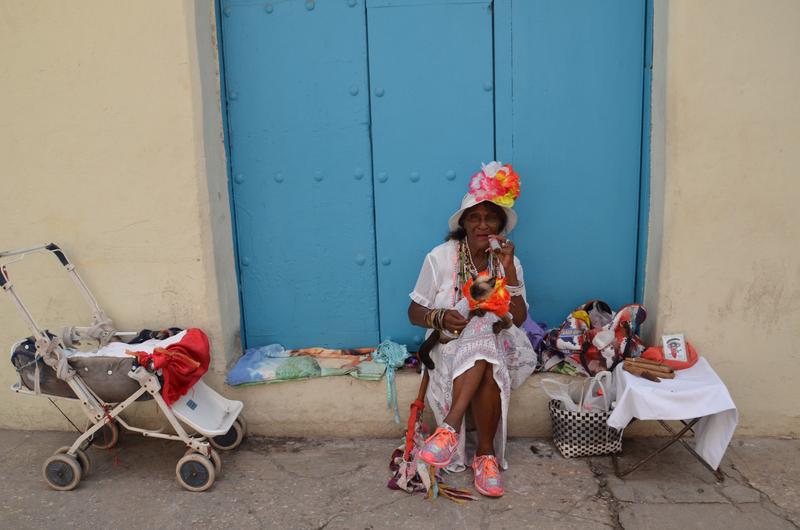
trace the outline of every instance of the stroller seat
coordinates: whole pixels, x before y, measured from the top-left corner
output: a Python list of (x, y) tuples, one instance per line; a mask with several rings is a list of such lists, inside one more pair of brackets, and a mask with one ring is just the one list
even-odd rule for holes
[[(128, 355), (124, 356), (87, 355), (83, 354), (68, 357), (68, 362), (80, 375), (100, 398), (107, 403), (117, 403), (126, 399), (140, 387), (139, 383), (127, 376), (133, 365), (134, 358)], [(39, 389), (42, 394), (57, 397), (76, 398), (75, 394), (66, 382), (58, 378), (54, 369), (44, 363), (41, 359), (35, 360), (36, 352), (35, 342), (31, 336), (12, 345), (11, 362), (18, 372), (20, 381), (28, 391), (34, 391), (38, 364)], [(145, 393), (136, 401), (144, 401), (152, 399), (150, 395)]]
[[(157, 348), (164, 348), (181, 340), (187, 332), (183, 331), (163, 340), (151, 339), (137, 344), (115, 341), (95, 350), (80, 350), (72, 348), (63, 348), (70, 366), (75, 369), (98, 396), (107, 403), (117, 403), (126, 399), (139, 388), (139, 383), (127, 375), (134, 363), (134, 357), (128, 353), (142, 351), (150, 354)], [(76, 397), (66, 382), (57, 378), (55, 371), (41, 360), (34, 364), (36, 347), (33, 337), (28, 337), (12, 346), (11, 361), (19, 373), (21, 381), (28, 390), (35, 391), (36, 365), (39, 364), (39, 380), (41, 393), (53, 396), (71, 398)], [(149, 394), (144, 394), (136, 401), (146, 401), (152, 399)]]

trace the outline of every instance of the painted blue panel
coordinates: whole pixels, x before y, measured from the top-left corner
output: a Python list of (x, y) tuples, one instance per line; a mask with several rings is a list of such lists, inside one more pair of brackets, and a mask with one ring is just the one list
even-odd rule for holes
[(512, 134), (513, 130), (511, 126), (513, 114), (513, 82), (512, 23), (511, 8), (512, 0), (494, 0), (493, 6), (494, 26), (495, 114), (495, 149), (496, 159), (507, 163), (512, 161)]
[(240, 281), (247, 347), (278, 341), (288, 347), (319, 345), (352, 347), (377, 343), (377, 293), (374, 248), (372, 181), (369, 136), (369, 112), (365, 12), (363, 2), (291, 2), (225, 2), (222, 11), (233, 199), (236, 216)]
[(367, 3), (369, 44), (376, 228), (381, 338), (387, 337), (414, 345), (421, 340), (421, 330), (410, 325), (407, 318), (408, 294), (412, 289), (426, 253), (447, 235), (447, 220), (460, 203), (470, 177), (483, 162), (493, 159), (493, 101), (492, 16), (488, 1), (472, 2), (375, 0)]
[(511, 161), (523, 179), (523, 191), (517, 207), (521, 221), (513, 236), (526, 269), (526, 281), (534, 318), (558, 325), (568, 311), (588, 299), (599, 298), (617, 306), (634, 300), (639, 194), (645, 6), (645, 1), (618, 0), (599, 2), (591, 0), (512, 0), (510, 9), (496, 14), (496, 31), (511, 31), (512, 62), (506, 69), (500, 61), (496, 75), (512, 78), (512, 99), (498, 97), (498, 140), (502, 129), (511, 129), (510, 146), (497, 144), (498, 153), (511, 153)]

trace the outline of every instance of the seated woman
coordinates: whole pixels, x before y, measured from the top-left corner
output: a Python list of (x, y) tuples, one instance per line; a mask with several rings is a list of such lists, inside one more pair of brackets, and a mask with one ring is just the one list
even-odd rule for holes
[[(518, 387), (533, 371), (536, 364), (535, 353), (525, 333), (519, 328), (526, 319), (528, 309), (521, 264), (514, 255), (515, 245), (504, 236), (516, 225), (517, 215), (511, 208), (519, 193), (519, 179), (510, 166), (492, 162), (471, 178), (469, 193), (463, 197), (460, 209), (449, 219), (450, 232), (446, 242), (436, 247), (426, 256), (414, 290), (410, 295), (409, 319), (414, 325), (437, 329), (442, 333), (457, 337), (446, 344), (437, 343), (430, 354), (436, 368), (429, 371), (430, 380), (426, 397), (439, 426), (421, 449), (418, 457), (431, 465), (453, 471), (464, 471), (466, 462), (464, 418), (467, 408), (471, 408), (478, 436), (478, 444), (472, 464), (476, 489), (485, 496), (502, 496), (504, 491), (499, 468), (507, 469), (504, 453), (506, 438), (506, 419), (511, 388)], [(514, 324), (496, 334), (459, 337), (469, 320), (453, 307), (464, 297), (464, 285), (483, 270), (502, 277), (504, 271), (506, 289), (510, 295), (509, 311)], [(491, 239), (500, 244), (492, 250)]]

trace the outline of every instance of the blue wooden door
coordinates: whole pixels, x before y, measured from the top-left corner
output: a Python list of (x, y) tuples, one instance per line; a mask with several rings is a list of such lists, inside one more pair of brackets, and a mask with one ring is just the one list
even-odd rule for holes
[(488, 162), (494, 155), (492, 20), (490, 2), (483, 0), (453, 2), (441, 0), (426, 1), (367, 0), (368, 13), (376, 235), (381, 336), (416, 346), (421, 340), (421, 329), (410, 325), (407, 316), (409, 297), (426, 253), (444, 240), (447, 233), (447, 219), (458, 207), (469, 177), (483, 160)]
[(416, 347), (422, 332), (407, 323), (408, 297), (426, 252), (445, 239), (447, 218), (457, 208), (471, 175), (485, 162), (495, 159), (513, 163), (523, 180), (523, 193), (516, 206), (520, 221), (512, 237), (518, 243), (534, 318), (557, 324), (570, 309), (589, 298), (602, 298), (617, 306), (634, 300), (642, 127), (645, 0), (608, 0), (295, 0), (268, 2), (229, 0), (221, 5), (231, 175), (245, 341), (248, 347), (277, 341), (288, 346), (360, 346), (390, 338)]
[(636, 270), (642, 132), (646, 1), (622, 0), (597, 2), (593, 0), (496, 0), (495, 6), (497, 158), (511, 162), (523, 179), (523, 191), (516, 207), (520, 220), (513, 236), (526, 269), (526, 281), (533, 317), (557, 326), (568, 312), (591, 298), (604, 299), (614, 307), (633, 302)]
[(376, 344), (378, 337), (378, 321), (369, 126), (369, 113), (365, 9), (344, 1), (270, 2), (229, 1), (222, 4), (222, 21), (233, 204), (236, 226), (239, 276), (246, 346), (278, 342), (290, 347), (314, 345), (353, 346)]

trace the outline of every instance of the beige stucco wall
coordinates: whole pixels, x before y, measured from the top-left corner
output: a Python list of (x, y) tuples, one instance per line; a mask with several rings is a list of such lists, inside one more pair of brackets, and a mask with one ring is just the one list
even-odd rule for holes
[(739, 434), (800, 435), (800, 416), (797, 367), (800, 363), (800, 223), (796, 220), (800, 198), (800, 97), (800, 68), (800, 3), (793, 0), (754, 2), (750, 0), (674, 0), (655, 3), (653, 199), (646, 304), (654, 318), (650, 333), (683, 332), (710, 360), (728, 386), (741, 413)]
[[(103, 0), (74, 2), (17, 0), (0, 2), (0, 155), (3, 192), (0, 196), (0, 250), (53, 241), (61, 245), (120, 330), (170, 325), (203, 327), (212, 339), (213, 369), (224, 371), (227, 355), (236, 354), (239, 316), (236, 293), (215, 56), (211, 1), (162, 1), (110, 2)], [(44, 256), (29, 258), (9, 269), (13, 282), (42, 325), (84, 324), (90, 314), (54, 259)], [(8, 393), (0, 401), (0, 427), (69, 428), (67, 422), (43, 399), (9, 395), (7, 389), (16, 378), (12, 367), (7, 360), (0, 361), (0, 392)], [(5, 296), (0, 302), (0, 340), (3, 350), (29, 333)]]
[[(0, 3), (0, 172), (0, 247), (4, 249), (54, 240), (63, 246), (122, 330), (167, 324), (203, 326), (212, 338), (214, 361), (210, 382), (219, 388), (226, 363), (237, 354), (239, 322), (219, 102), (219, 83), (211, 0), (112, 2), (101, 0), (77, 2), (9, 0)], [(710, 360), (729, 386), (742, 413), (741, 434), (800, 434), (796, 391), (800, 311), (800, 230), (792, 215), (800, 187), (791, 170), (800, 166), (800, 71), (794, 67), (800, 48), (800, 4), (792, 0), (763, 2), (744, 0), (655, 0), (651, 213), (646, 291), (650, 338), (666, 331), (683, 331)], [(382, 404), (383, 385), (335, 379), (224, 391), (247, 402), (249, 425), (266, 434), (387, 435), (397, 431)], [(12, 278), (44, 326), (80, 323), (88, 314), (57, 266), (42, 259), (29, 259), (11, 269)], [(45, 400), (8, 395), (0, 401), (0, 428), (69, 428), (67, 423)], [(514, 434), (544, 434), (547, 429), (544, 399), (533, 380), (517, 397), (511, 429)], [(0, 348), (28, 334), (9, 302), (0, 298)], [(415, 394), (416, 379), (405, 375), (399, 384), (404, 403)], [(13, 368), (0, 361), (0, 392), (14, 381)], [(136, 412), (143, 418), (154, 414), (150, 404)]]

